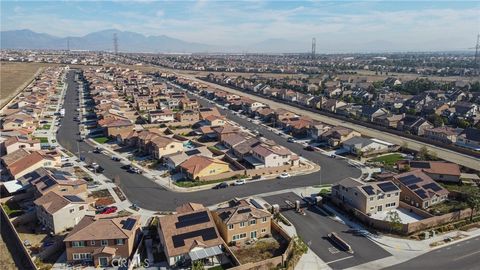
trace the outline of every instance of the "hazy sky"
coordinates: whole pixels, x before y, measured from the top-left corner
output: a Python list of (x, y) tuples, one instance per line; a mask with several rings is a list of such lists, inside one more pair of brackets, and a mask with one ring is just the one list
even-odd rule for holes
[(147, 35), (166, 35), (188, 41), (225, 46), (256, 43), (269, 39), (285, 39), (309, 48), (312, 36), (317, 38), (317, 51), (328, 50), (350, 44), (392, 46), (412, 50), (446, 49), (451, 50), (473, 47), (480, 28), (480, 1), (289, 1), (264, 1), (260, 0), (242, 1), (151, 1), (147, 0), (127, 1), (82, 1), (1, 1), (1, 30), (27, 29), (59, 36), (80, 36), (95, 31), (112, 28), (137, 32)]

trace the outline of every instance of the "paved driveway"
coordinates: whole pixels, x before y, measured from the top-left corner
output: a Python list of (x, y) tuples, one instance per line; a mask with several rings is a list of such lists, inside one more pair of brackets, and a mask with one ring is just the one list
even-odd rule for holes
[[(314, 253), (318, 256), (333, 269), (343, 269), (366, 263), (367, 262), (390, 256), (389, 253), (368, 239), (362, 236), (356, 236), (347, 232), (349, 228), (348, 226), (333, 220), (315, 207), (309, 207), (306, 211), (306, 215), (303, 216), (292, 210), (281, 212), (292, 224), (296, 229), (297, 233), (310, 247)], [(354, 254), (341, 251), (328, 239), (327, 235), (334, 231), (352, 247)], [(292, 202), (302, 199), (292, 192), (270, 196), (264, 198), (268, 203), (282, 205), (286, 199)]]

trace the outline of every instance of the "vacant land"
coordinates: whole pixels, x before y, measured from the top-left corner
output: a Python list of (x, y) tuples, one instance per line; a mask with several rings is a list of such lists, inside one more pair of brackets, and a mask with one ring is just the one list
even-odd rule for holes
[(27, 86), (29, 82), (33, 79), (37, 71), (41, 68), (47, 66), (46, 64), (38, 63), (19, 63), (1, 62), (0, 75), (0, 107), (2, 107), (12, 98), (20, 91)]

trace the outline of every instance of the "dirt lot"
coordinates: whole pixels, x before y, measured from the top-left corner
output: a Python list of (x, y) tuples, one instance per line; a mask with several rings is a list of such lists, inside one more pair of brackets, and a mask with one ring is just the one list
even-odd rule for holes
[(235, 255), (240, 261), (243, 265), (244, 264), (252, 262), (257, 262), (281, 255), (285, 251), (287, 244), (282, 237), (282, 239), (275, 239), (275, 237), (268, 238), (259, 239), (259, 241), (252, 245), (248, 245), (240, 248), (238, 247), (231, 247), (231, 249)]
[(47, 64), (35, 63), (17, 63), (1, 62), (0, 65), (1, 66), (0, 71), (0, 107), (2, 107), (19, 91), (28, 85), (29, 82), (33, 79), (36, 72), (42, 67), (48, 66)]

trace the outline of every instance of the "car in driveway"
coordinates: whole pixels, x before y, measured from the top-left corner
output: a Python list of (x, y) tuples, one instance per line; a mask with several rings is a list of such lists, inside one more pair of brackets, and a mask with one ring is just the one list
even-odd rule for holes
[(246, 184), (246, 180), (244, 179), (237, 179), (239, 180), (235, 180), (233, 184), (235, 186), (243, 185)]
[(227, 186), (229, 185), (225, 182), (221, 182), (223, 183), (218, 184), (213, 187), (213, 189), (221, 189), (229, 187)]
[(280, 176), (279, 174), (277, 178), (282, 179), (284, 179), (290, 177), (290, 174), (285, 172), (281, 173)]
[(118, 208), (115, 206), (112, 206), (104, 208), (102, 212), (99, 214), (111, 214), (116, 212)]

